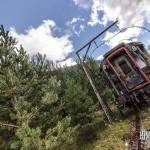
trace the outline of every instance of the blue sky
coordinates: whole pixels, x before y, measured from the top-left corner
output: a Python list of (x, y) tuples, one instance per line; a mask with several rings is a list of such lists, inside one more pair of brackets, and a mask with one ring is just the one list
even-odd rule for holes
[[(14, 1), (6, 0), (0, 0), (1, 5), (0, 14), (1, 22), (10, 32), (19, 42), (19, 44), (22, 44), (29, 54), (32, 55), (38, 52), (42, 53), (47, 55), (47, 58), (55, 61), (59, 61), (65, 59), (66, 57), (70, 59), (62, 64), (67, 63), (68, 65), (73, 64), (75, 51), (81, 47), (92, 38), (100, 32), (109, 24), (114, 21), (118, 18), (119, 22), (118, 26), (121, 28), (133, 25), (145, 26), (149, 29), (150, 21), (150, 0), (136, 0), (133, 2), (129, 0), (124, 1), (116, 0), (50, 0), (12, 0)], [(140, 29), (132, 29), (122, 34), (111, 42), (103, 46), (99, 51), (94, 53), (93, 57), (97, 58), (97, 57), (101, 58), (104, 53), (117, 44), (118, 40), (125, 38), (135, 37), (135, 40), (140, 40), (147, 43), (149, 42), (149, 34), (145, 32), (144, 35)], [(103, 35), (99, 42), (105, 40), (115, 33), (118, 30), (115, 28)]]

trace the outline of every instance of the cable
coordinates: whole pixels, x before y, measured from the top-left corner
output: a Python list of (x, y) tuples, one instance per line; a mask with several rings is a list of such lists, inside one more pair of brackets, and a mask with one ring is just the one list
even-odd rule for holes
[(107, 42), (110, 42), (111, 38), (112, 39), (119, 34), (125, 31), (130, 28), (140, 28), (145, 30), (149, 32), (150, 32), (150, 29), (147, 28), (142, 26), (131, 26), (127, 27), (119, 30), (121, 31), (118, 32), (108, 39), (104, 41), (94, 49), (93, 50), (90, 55), (90, 57), (91, 57), (96, 49), (103, 45)]

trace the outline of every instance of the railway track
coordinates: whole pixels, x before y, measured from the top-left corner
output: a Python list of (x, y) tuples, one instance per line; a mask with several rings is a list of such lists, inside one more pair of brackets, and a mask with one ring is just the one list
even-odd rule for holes
[(135, 117), (131, 122), (131, 132), (132, 136), (129, 143), (129, 150), (142, 150), (142, 146), (141, 141), (139, 137), (140, 137), (141, 124), (140, 117), (140, 113), (138, 112), (135, 116)]
[[(143, 119), (147, 118), (146, 117), (145, 113), (146, 115), (146, 113), (143, 112), (145, 111), (141, 111), (137, 113), (136, 113), (132, 121), (131, 122), (131, 127), (130, 131), (132, 136), (131, 137), (130, 141), (129, 142), (129, 148), (127, 149), (132, 150), (150, 150), (150, 144), (149, 146), (150, 141), (142, 140), (140, 138), (140, 133), (143, 129), (144, 128), (142, 122), (143, 124)], [(144, 130), (146, 130), (145, 128)]]

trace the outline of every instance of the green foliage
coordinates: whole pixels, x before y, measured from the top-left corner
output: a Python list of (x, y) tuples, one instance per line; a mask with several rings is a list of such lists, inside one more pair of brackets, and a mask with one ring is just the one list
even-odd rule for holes
[(15, 141), (11, 144), (11, 148), (17, 150), (15, 149), (28, 150), (42, 150), (43, 148), (42, 143), (43, 145), (41, 138), (40, 139), (41, 131), (39, 128), (33, 129), (32, 129), (28, 126), (24, 126), (20, 128), (16, 131), (17, 140), (16, 138)]
[[(3, 27), (0, 27), (0, 124), (1, 122), (0, 131), (0, 149), (31, 150), (56, 150), (79, 149), (81, 143), (85, 141), (89, 142), (96, 137), (95, 116), (96, 107), (98, 102), (88, 81), (80, 65), (79, 64), (73, 67), (67, 68), (57, 68), (55, 64), (47, 60), (45, 55), (43, 56), (40, 54), (34, 55), (31, 59), (21, 45), (19, 49), (16, 46), (16, 40), (10, 36), (8, 31), (5, 31)], [(90, 60), (86, 63), (99, 91), (104, 96), (109, 95), (108, 99), (111, 99), (111, 92), (105, 84), (100, 84), (105, 82), (103, 75), (99, 68), (99, 66), (94, 60)]]
[(71, 118), (69, 116), (61, 121), (58, 121), (57, 125), (53, 128), (49, 128), (47, 131), (46, 135), (42, 139), (41, 135), (41, 131), (39, 127), (35, 128), (31, 128), (27, 125), (23, 126), (16, 131), (16, 136), (15, 140), (11, 143), (11, 148), (17, 150), (15, 149), (28, 150), (62, 150), (66, 149), (66, 150), (71, 148), (73, 144), (74, 140), (75, 132), (76, 128), (71, 128), (70, 125)]
[(73, 146), (75, 135), (76, 128), (71, 128), (70, 125), (71, 119), (72, 118), (68, 117), (64, 119), (63, 120), (58, 122), (56, 126), (52, 129), (49, 129), (46, 134), (45, 140), (44, 142), (47, 150), (64, 150), (65, 148), (65, 150), (69, 149), (68, 150), (73, 148)]
[(94, 105), (92, 99), (89, 97), (86, 89), (83, 89), (81, 85), (72, 79), (70, 79), (66, 81), (66, 88), (64, 94), (64, 106), (67, 114), (69, 114), (72, 118), (73, 124), (78, 125), (76, 124), (80, 124), (82, 125), (88, 123), (92, 121), (93, 114), (92, 114), (94, 111)]

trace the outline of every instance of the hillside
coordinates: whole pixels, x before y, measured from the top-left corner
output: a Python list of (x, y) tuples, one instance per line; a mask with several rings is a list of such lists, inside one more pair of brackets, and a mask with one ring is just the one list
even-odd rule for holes
[[(86, 64), (91, 73), (93, 79), (100, 94), (111, 109), (113, 113), (109, 113), (114, 117), (114, 121), (111, 126), (105, 117), (89, 83), (84, 73), (80, 64), (74, 67), (66, 68), (58, 68), (56, 69), (52, 62), (48, 61), (45, 56), (38, 54), (30, 58), (22, 46), (19, 48), (16, 47), (17, 42), (14, 38), (10, 36), (8, 32), (2, 27), (0, 29), (0, 150), (21, 150), (68, 150), (72, 149), (77, 150), (125, 150), (126, 146), (125, 143), (130, 139), (130, 119), (128, 116), (122, 117), (117, 110), (113, 100), (114, 96), (114, 93), (105, 79), (103, 72), (100, 70), (99, 65), (96, 61), (89, 59)], [(149, 120), (145, 120), (145, 126), (149, 126)]]

